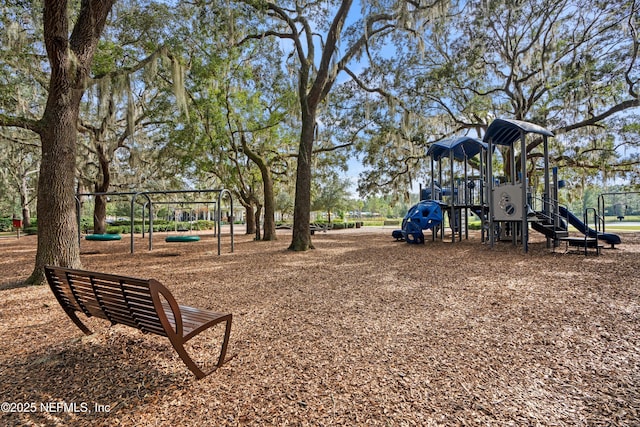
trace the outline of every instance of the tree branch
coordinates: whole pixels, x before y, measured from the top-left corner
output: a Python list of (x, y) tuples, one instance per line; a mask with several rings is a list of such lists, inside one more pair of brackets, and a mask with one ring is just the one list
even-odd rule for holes
[(40, 134), (42, 130), (42, 123), (38, 120), (31, 119), (23, 117), (15, 117), (6, 115), (0, 113), (0, 126), (9, 127), (15, 127), (24, 129), (32, 131), (37, 134)]
[(640, 106), (640, 98), (627, 100), (615, 105), (607, 110), (600, 114), (570, 125), (558, 128), (559, 129), (554, 130), (554, 134), (562, 134), (576, 129), (595, 125), (599, 122), (619, 112), (632, 108)]

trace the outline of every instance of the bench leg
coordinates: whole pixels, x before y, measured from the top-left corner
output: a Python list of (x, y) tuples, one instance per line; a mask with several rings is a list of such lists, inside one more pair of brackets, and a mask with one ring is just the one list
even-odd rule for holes
[(65, 312), (72, 321), (80, 328), (85, 335), (90, 335), (93, 333), (90, 329), (86, 327), (83, 322), (79, 319), (74, 310), (72, 310), (68, 309), (63, 306), (63, 308)]
[(184, 344), (188, 341), (184, 341), (179, 336), (169, 337), (169, 338), (174, 348), (190, 371), (199, 379), (201, 379), (210, 374), (216, 370), (233, 357), (233, 356), (225, 361), (231, 329), (232, 315), (229, 314), (210, 326), (211, 327), (224, 321), (225, 323), (225, 331), (217, 364), (214, 368), (206, 372), (202, 371), (198, 365), (193, 360), (186, 350)]
[(231, 324), (232, 316), (233, 315), (229, 314), (228, 318), (225, 322), (225, 331), (220, 353), (216, 367), (220, 367), (226, 362), (225, 358), (226, 356), (231, 329)]

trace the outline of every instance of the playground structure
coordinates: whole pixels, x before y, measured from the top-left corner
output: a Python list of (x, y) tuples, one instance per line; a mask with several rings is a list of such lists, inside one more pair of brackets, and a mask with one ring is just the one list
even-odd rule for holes
[[(540, 126), (531, 123), (515, 120), (497, 119), (489, 126), (483, 139), (488, 145), (487, 174), (488, 178), (488, 230), (495, 230), (495, 223), (499, 226), (500, 233), (488, 232), (491, 247), (495, 244), (496, 233), (502, 240), (510, 236), (513, 244), (517, 244), (518, 240), (522, 242), (524, 253), (528, 252), (529, 228), (529, 220), (533, 218), (543, 218), (544, 224), (551, 224), (551, 234), (546, 233), (548, 247), (552, 238), (566, 237), (566, 225), (562, 234), (558, 234), (562, 228), (558, 209), (557, 184), (555, 187), (555, 195), (551, 194), (551, 185), (549, 165), (548, 138), (553, 137), (553, 133)], [(534, 196), (533, 188), (529, 186), (532, 180), (527, 174), (527, 134), (540, 135), (543, 140), (543, 159), (544, 165), (542, 207), (540, 216), (536, 216), (532, 204)], [(501, 146), (506, 147), (509, 157), (505, 159), (510, 167), (508, 173), (510, 179), (506, 179), (504, 183), (494, 179), (493, 170), (493, 156), (494, 146)], [(519, 162), (516, 161), (516, 144), (520, 141), (519, 154)]]
[(425, 239), (423, 230), (436, 230), (442, 225), (442, 210), (439, 202), (428, 200), (422, 201), (410, 208), (402, 223), (402, 230), (393, 230), (392, 235), (397, 240), (404, 240), (410, 243), (424, 243)]
[[(487, 209), (483, 184), (487, 145), (478, 139), (464, 136), (439, 141), (431, 145), (427, 153), (431, 161), (431, 184), (425, 188), (420, 188), (420, 203), (411, 208), (402, 223), (402, 230), (396, 230), (391, 234), (398, 240), (404, 240), (410, 243), (424, 243), (424, 236), (417, 226), (422, 225), (422, 230), (432, 230), (432, 241), (439, 235), (443, 240), (446, 219), (451, 230), (451, 241), (468, 237), (468, 223), (470, 214), (475, 214), (481, 217), (485, 217)], [(478, 156), (477, 171), (470, 170), (469, 160)], [(456, 163), (462, 163), (463, 171), (462, 176), (456, 176), (455, 169)], [(444, 162), (448, 159), (448, 165)]]
[[(78, 240), (80, 245), (81, 237), (81, 197), (88, 197), (103, 196), (110, 197), (123, 196), (130, 197), (130, 253), (134, 254), (135, 248), (134, 244), (136, 203), (143, 199), (142, 210), (142, 235), (144, 239), (146, 230), (148, 230), (148, 250), (153, 251), (153, 236), (154, 204), (180, 203), (187, 204), (193, 203), (200, 204), (214, 204), (214, 234), (217, 238), (217, 252), (220, 256), (222, 245), (221, 238), (222, 208), (222, 200), (226, 196), (229, 202), (229, 208), (228, 215), (230, 231), (230, 252), (234, 251), (233, 199), (228, 189), (205, 189), (203, 190), (179, 190), (157, 191), (87, 193), (76, 193), (76, 203), (78, 230)], [(212, 194), (217, 197), (207, 200), (192, 201), (188, 200), (167, 202), (163, 200), (154, 200), (153, 197), (158, 198), (188, 194)], [(165, 241), (170, 242), (192, 242), (200, 240), (199, 236), (192, 235), (182, 236), (169, 236)], [(114, 235), (97, 235), (93, 234), (84, 237), (88, 240), (120, 240)], [(148, 228), (146, 221), (148, 217)]]
[[(439, 201), (443, 210), (447, 215), (452, 241), (455, 241), (456, 235), (460, 241), (463, 235), (468, 239), (468, 222), (470, 213), (475, 213), (482, 217), (484, 209), (483, 203), (484, 193), (484, 188), (482, 184), (484, 164), (487, 147), (483, 142), (471, 137), (458, 137), (437, 142), (431, 145), (427, 153), (431, 160), (431, 185), (426, 192), (421, 192), (421, 198), (427, 199), (430, 194), (432, 200)], [(469, 161), (478, 155), (478, 175), (469, 175)], [(455, 177), (455, 162), (462, 163), (463, 172), (461, 177)], [(448, 184), (443, 160), (448, 158), (449, 164)], [(440, 231), (440, 237), (444, 238), (444, 227), (435, 230), (434, 239)], [(436, 182), (435, 167), (437, 163), (438, 178)]]
[[(515, 245), (522, 244), (524, 252), (528, 252), (529, 234), (530, 228), (543, 234), (547, 240), (547, 247), (557, 247), (561, 242), (585, 249), (592, 248), (599, 252), (603, 242), (614, 246), (622, 241), (617, 234), (604, 232), (604, 207), (586, 209), (581, 219), (559, 203), (558, 192), (562, 182), (558, 180), (558, 170), (549, 166), (548, 138), (554, 134), (538, 125), (518, 120), (496, 119), (488, 128), (482, 141), (469, 137), (451, 138), (432, 144), (427, 152), (431, 160), (431, 185), (420, 191), (421, 202), (410, 209), (403, 222), (402, 230), (394, 230), (392, 237), (412, 243), (424, 243), (423, 230), (432, 230), (433, 240), (439, 235), (444, 238), (445, 212), (451, 234), (451, 241), (468, 237), (468, 224), (470, 212), (481, 219), (482, 242), (488, 242), (492, 248), (497, 241), (510, 241)], [(527, 175), (527, 135), (542, 139), (543, 178)], [(429, 211), (429, 223), (416, 221), (416, 210), (418, 206), (427, 206), (425, 202), (437, 203), (442, 213), (438, 218), (435, 211)], [(504, 176), (494, 176), (494, 158), (499, 147), (503, 148)], [(569, 224), (580, 233), (581, 237), (569, 237)], [(443, 159), (448, 159), (449, 173), (445, 172)], [(462, 163), (463, 171), (456, 173), (456, 163)], [(476, 172), (469, 174), (471, 164)], [(538, 166), (531, 168), (534, 173)], [(540, 188), (541, 196), (536, 194)], [(422, 223), (422, 229), (416, 229)]]

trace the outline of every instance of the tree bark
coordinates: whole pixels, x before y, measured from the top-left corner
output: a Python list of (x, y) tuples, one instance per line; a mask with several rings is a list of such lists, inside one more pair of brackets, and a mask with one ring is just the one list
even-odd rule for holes
[(264, 199), (264, 212), (263, 235), (262, 240), (269, 241), (277, 240), (275, 218), (275, 204), (274, 185), (270, 170), (265, 166), (265, 170), (262, 174)]
[(26, 207), (22, 209), (23, 227), (24, 228), (30, 227), (31, 225), (31, 220), (30, 209), (27, 207)]
[[(264, 219), (262, 240), (269, 241), (277, 240), (275, 222), (275, 204), (274, 185), (271, 171), (265, 159), (257, 153), (250, 149), (243, 134), (241, 138), (243, 151), (253, 163), (257, 165), (260, 171), (263, 184), (264, 212)], [(259, 229), (259, 215), (256, 224)], [(260, 233), (257, 233), (257, 240), (260, 240)]]
[(38, 243), (34, 270), (27, 280), (29, 284), (45, 283), (44, 266), (48, 264), (77, 268), (81, 266), (75, 206), (75, 184), (77, 125), (80, 103), (98, 41), (106, 22), (106, 18), (115, 0), (82, 0), (74, 30), (69, 37), (68, 4), (66, 0), (45, 0), (43, 16), (44, 30), (44, 40), (51, 69), (48, 98), (44, 113), (39, 125), (42, 158), (40, 166), (37, 195)]
[(256, 237), (255, 240), (259, 241), (261, 238), (261, 233), (260, 220), (262, 213), (262, 207), (260, 204), (256, 204), (256, 209), (254, 214), (255, 232)]
[(25, 173), (22, 177), (20, 192), (20, 199), (22, 215), (23, 227), (24, 228), (30, 227), (31, 221), (30, 211), (29, 206), (29, 192), (27, 174)]
[(106, 210), (107, 200), (106, 196), (102, 195), (96, 195), (95, 198), (94, 208), (93, 223), (93, 234), (106, 234)]
[(302, 120), (302, 128), (298, 153), (296, 177), (296, 186), (292, 243), (290, 244), (289, 249), (295, 251), (305, 251), (314, 248), (311, 241), (310, 224), (311, 188), (312, 174), (311, 169), (312, 163), (311, 161), (314, 138), (315, 122), (315, 109), (303, 109)]
[[(81, 266), (78, 243), (74, 193), (76, 150), (76, 126), (80, 96), (73, 93), (69, 94), (69, 90), (62, 85), (55, 87), (52, 83), (50, 90), (65, 93), (59, 95), (57, 102), (50, 94), (50, 99), (54, 99), (48, 103), (43, 120), (46, 129), (41, 133), (42, 151), (42, 159), (38, 184), (37, 200), (38, 238), (35, 268), (27, 282), (35, 284), (44, 282), (43, 267), (48, 264), (76, 268)], [(68, 103), (62, 104), (66, 97)]]
[(245, 214), (246, 222), (246, 232), (245, 234), (249, 235), (257, 233), (256, 232), (256, 224), (253, 207), (250, 203), (246, 205), (245, 206), (244, 204), (246, 216)]
[[(110, 172), (109, 161), (106, 155), (104, 148), (101, 144), (97, 144), (97, 151), (100, 167), (100, 173), (94, 188), (96, 193), (104, 193), (108, 191), (110, 184)], [(106, 231), (106, 215), (107, 197), (104, 195), (97, 195), (95, 199), (93, 221), (93, 229), (95, 234), (104, 234)]]

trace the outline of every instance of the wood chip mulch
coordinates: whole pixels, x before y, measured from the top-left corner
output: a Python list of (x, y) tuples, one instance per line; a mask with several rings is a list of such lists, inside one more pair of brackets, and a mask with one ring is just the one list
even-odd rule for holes
[[(491, 249), (474, 234), (462, 242), (436, 241), (414, 246), (391, 239), (391, 228), (332, 231), (313, 235), (315, 250), (297, 254), (286, 250), (291, 236), (282, 230), (276, 242), (253, 242), (250, 236), (236, 235), (235, 252), (229, 254), (229, 241), (225, 235), (220, 257), (213, 235), (192, 243), (165, 243), (161, 235), (150, 253), (140, 237), (131, 256), (128, 237), (118, 242), (81, 242), (82, 262), (85, 269), (157, 279), (168, 287), (181, 305), (234, 313), (230, 351), (238, 355), (216, 372), (199, 381), (187, 370), (167, 339), (90, 318), (87, 323), (96, 333), (85, 337), (65, 315), (47, 286), (21, 288), (18, 283), (30, 274), (35, 254), (35, 237), (0, 238), (0, 365), (1, 425), (90, 426), (321, 425), (377, 425), (406, 426), (451, 425), (549, 426), (582, 425), (640, 426), (640, 233), (625, 233), (616, 249), (605, 249), (600, 256), (563, 253), (565, 248), (547, 249), (545, 241), (532, 235), (529, 254), (503, 241)], [(198, 360), (216, 359), (220, 330), (207, 331), (192, 349)]]

